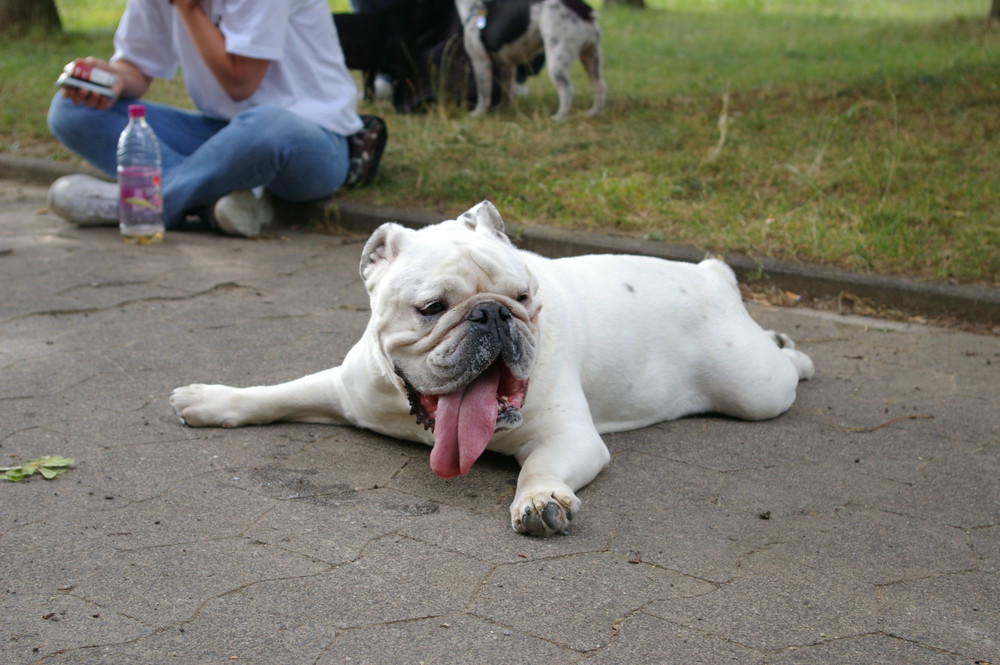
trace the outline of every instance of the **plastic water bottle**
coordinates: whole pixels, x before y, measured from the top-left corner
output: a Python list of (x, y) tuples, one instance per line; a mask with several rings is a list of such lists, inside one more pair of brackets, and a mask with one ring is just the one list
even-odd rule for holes
[(162, 167), (161, 154), (158, 140), (145, 118), (145, 107), (138, 104), (128, 106), (129, 122), (119, 139), (117, 149), (117, 171), (119, 187), (119, 226), (123, 239), (128, 243), (146, 245), (160, 243), (164, 237), (163, 201), (161, 190)]

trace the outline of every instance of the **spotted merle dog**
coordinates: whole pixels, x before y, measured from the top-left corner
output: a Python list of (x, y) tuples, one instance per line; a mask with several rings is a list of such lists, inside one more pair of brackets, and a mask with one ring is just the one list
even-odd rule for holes
[(505, 95), (509, 95), (515, 66), (529, 64), (543, 53), (550, 77), (558, 93), (559, 107), (552, 119), (564, 119), (570, 111), (573, 93), (568, 71), (576, 58), (580, 59), (589, 77), (594, 97), (588, 116), (601, 113), (605, 102), (605, 84), (601, 72), (600, 33), (596, 12), (582, 0), (455, 0), (456, 11), (463, 24), (463, 37), (465, 49), (472, 64), (477, 91), (477, 103), (471, 114), (478, 116), (484, 114), (490, 106), (494, 66), (500, 70), (498, 77)]

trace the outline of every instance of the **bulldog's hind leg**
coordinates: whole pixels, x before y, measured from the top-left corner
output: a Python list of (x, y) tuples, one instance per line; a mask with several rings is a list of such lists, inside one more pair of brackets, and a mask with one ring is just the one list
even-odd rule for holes
[(814, 377), (815, 371), (814, 364), (809, 356), (797, 350), (793, 341), (787, 334), (772, 330), (767, 331), (775, 343), (792, 362), (798, 373), (799, 380), (808, 380)]
[(554, 436), (540, 436), (536, 445), (529, 444), (515, 454), (522, 466), (518, 479), (516, 495), (510, 507), (512, 528), (521, 533), (539, 536), (546, 536), (565, 531), (582, 506), (574, 491), (589, 483), (608, 463), (610, 455), (599, 434), (590, 424), (589, 415), (583, 414), (585, 420), (568, 425)]
[(807, 355), (795, 349), (791, 339), (782, 334), (762, 330), (746, 316), (744, 330), (734, 327), (727, 336), (724, 344), (719, 344), (716, 348), (725, 350), (714, 357), (706, 370), (705, 377), (714, 377), (707, 384), (706, 389), (713, 411), (746, 420), (763, 420), (776, 417), (789, 409), (795, 401), (798, 382), (814, 375), (813, 363)]

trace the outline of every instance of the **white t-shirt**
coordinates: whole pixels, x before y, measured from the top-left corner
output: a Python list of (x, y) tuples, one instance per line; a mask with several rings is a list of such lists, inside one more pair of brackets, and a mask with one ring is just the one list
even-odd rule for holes
[(225, 37), (227, 53), (272, 61), (259, 87), (247, 101), (235, 102), (227, 95), (202, 60), (172, 4), (166, 0), (129, 0), (114, 38), (115, 53), (111, 60), (127, 59), (148, 76), (168, 79), (181, 69), (187, 91), (198, 110), (209, 116), (228, 119), (253, 106), (267, 104), (285, 108), (345, 136), (360, 131), (362, 124), (356, 112), (357, 92), (354, 80), (347, 69), (336, 29), (326, 0), (202, 0), (202, 7)]

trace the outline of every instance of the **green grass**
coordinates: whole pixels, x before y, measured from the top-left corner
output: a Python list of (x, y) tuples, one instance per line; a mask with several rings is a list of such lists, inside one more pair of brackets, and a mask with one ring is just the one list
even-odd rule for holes
[[(465, 110), (444, 103), (425, 115), (400, 116), (384, 105), (364, 103), (361, 110), (383, 114), (389, 125), (391, 139), (375, 187), (345, 194), (344, 198), (454, 213), (485, 197), (494, 200), (509, 221), (620, 233), (693, 244), (715, 253), (738, 252), (937, 280), (1000, 284), (1000, 216), (996, 207), (1000, 86), (1000, 33), (986, 27), (987, 0), (648, 0), (649, 10), (600, 9), (609, 103), (606, 114), (593, 120), (581, 117), (591, 97), (581, 69), (576, 67), (574, 116), (560, 124), (547, 119), (557, 101), (545, 74), (531, 81), (529, 96), (482, 119), (468, 119)], [(66, 35), (54, 38), (32, 37), (0, 45), (0, 151), (66, 160), (69, 156), (47, 136), (43, 118), (55, 72), (76, 54), (108, 55), (120, 0), (60, 2)], [(184, 101), (181, 86), (157, 86), (160, 99)]]

